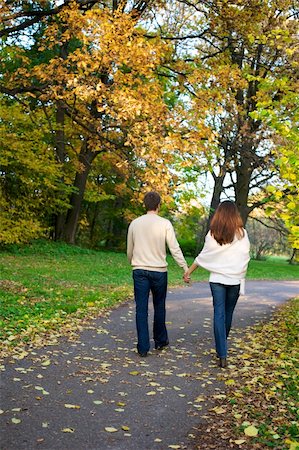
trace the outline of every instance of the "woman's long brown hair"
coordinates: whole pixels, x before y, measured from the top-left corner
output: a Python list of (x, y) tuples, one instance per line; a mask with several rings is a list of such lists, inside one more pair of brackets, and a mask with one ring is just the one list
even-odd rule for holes
[(217, 208), (215, 212), (211, 221), (210, 228), (211, 234), (217, 242), (221, 245), (230, 243), (234, 240), (235, 236), (240, 240), (244, 235), (243, 222), (239, 212), (234, 202), (230, 201), (223, 201)]

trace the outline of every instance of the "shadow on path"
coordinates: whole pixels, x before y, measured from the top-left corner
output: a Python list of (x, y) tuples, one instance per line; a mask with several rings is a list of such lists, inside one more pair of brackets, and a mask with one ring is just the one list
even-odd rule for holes
[[(146, 358), (140, 358), (136, 352), (134, 304), (131, 302), (118, 308), (105, 317), (94, 320), (78, 337), (77, 342), (68, 342), (62, 339), (59, 345), (46, 347), (33, 351), (23, 360), (9, 359), (2, 368), (0, 417), (1, 433), (1, 450), (43, 449), (50, 450), (149, 450), (175, 448), (190, 448), (192, 440), (192, 428), (197, 425), (212, 406), (213, 397), (223, 388), (214, 354), (214, 344), (212, 332), (212, 306), (208, 283), (195, 283), (189, 286), (169, 291), (167, 307), (167, 319), (170, 342), (170, 348), (161, 352), (152, 350)], [(299, 294), (299, 282), (293, 281), (247, 281), (247, 296), (240, 297), (234, 317), (233, 329), (251, 326), (269, 318), (273, 310), (281, 303)]]

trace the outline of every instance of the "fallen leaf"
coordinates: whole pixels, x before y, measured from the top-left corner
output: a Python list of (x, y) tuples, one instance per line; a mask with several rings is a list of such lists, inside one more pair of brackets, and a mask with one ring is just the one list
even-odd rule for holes
[(258, 429), (254, 426), (252, 425), (244, 429), (244, 434), (247, 436), (253, 437), (258, 435)]
[(127, 426), (122, 426), (121, 428), (123, 429), (121, 430), (128, 431), (131, 429)]
[(235, 380), (231, 379), (229, 380), (228, 380), (224, 383), (227, 385), (234, 385), (235, 384)]
[(62, 432), (67, 433), (74, 433), (75, 429), (73, 428), (65, 428), (61, 430)]
[(12, 423), (17, 424), (19, 424), (21, 421), (21, 419), (13, 418), (11, 419)]
[(64, 404), (65, 407), (69, 409), (80, 409), (80, 406), (78, 405), (68, 404)]
[(47, 360), (43, 362), (40, 364), (43, 366), (48, 366), (52, 363), (51, 362), (50, 360)]
[(241, 445), (247, 441), (243, 439), (238, 439), (240, 440), (234, 440), (233, 442), (237, 444), (237, 445)]
[(111, 433), (119, 431), (115, 428), (113, 427), (112, 427), (105, 427), (105, 431)]
[(216, 408), (211, 409), (217, 413), (215, 414), (222, 414), (226, 413), (226, 409), (225, 409), (222, 407), (214, 407)]

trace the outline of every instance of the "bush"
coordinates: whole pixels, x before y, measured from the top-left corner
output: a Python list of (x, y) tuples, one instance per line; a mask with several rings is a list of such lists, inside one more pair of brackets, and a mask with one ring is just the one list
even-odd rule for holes
[(179, 239), (179, 244), (184, 255), (187, 256), (196, 257), (198, 253), (198, 246), (195, 240)]

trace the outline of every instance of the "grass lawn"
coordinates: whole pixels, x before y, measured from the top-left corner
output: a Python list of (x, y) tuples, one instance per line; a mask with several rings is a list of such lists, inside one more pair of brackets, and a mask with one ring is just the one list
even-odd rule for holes
[[(45, 334), (52, 330), (58, 330), (65, 324), (75, 323), (75, 319), (94, 315), (126, 299), (131, 298), (133, 293), (131, 275), (131, 269), (124, 253), (100, 252), (81, 248), (60, 243), (45, 242), (41, 241), (29, 246), (22, 247), (0, 252), (0, 298), (1, 302), (0, 311), (0, 339), (6, 348), (14, 347), (21, 342), (31, 342), (40, 334)], [(299, 267), (290, 265), (284, 260), (278, 259), (263, 261), (251, 261), (248, 272), (248, 278), (255, 279), (299, 279)], [(182, 285), (182, 271), (169, 256), (169, 286)], [(208, 272), (199, 268), (192, 277), (194, 281), (208, 280)], [(190, 264), (194, 258), (187, 258)]]

